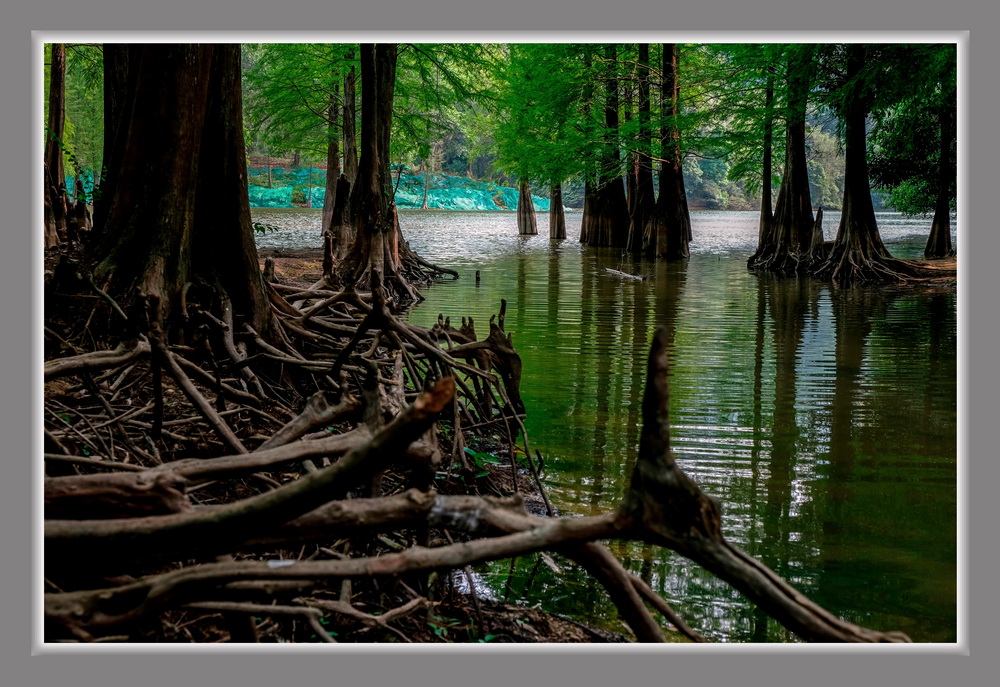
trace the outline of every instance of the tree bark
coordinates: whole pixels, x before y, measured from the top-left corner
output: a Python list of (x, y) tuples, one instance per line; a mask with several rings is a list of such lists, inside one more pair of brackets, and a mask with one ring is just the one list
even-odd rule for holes
[(123, 144), (112, 187), (106, 188), (109, 203), (107, 225), (94, 251), (97, 263), (93, 277), (128, 311), (148, 297), (159, 303), (160, 315), (167, 322), (177, 309), (184, 285), (200, 279), (229, 297), (236, 312), (262, 334), (270, 329), (270, 310), (260, 273), (247, 195), (245, 150), (243, 140), (239, 45), (150, 45), (138, 47), (135, 79), (130, 79), (132, 108), (122, 111), (123, 120), (117, 123)]
[(566, 229), (565, 216), (562, 199), (562, 191), (561, 182), (551, 185), (550, 198), (549, 229), (550, 239), (559, 240), (566, 238)]
[(774, 241), (774, 215), (772, 206), (773, 146), (774, 116), (774, 73), (770, 65), (768, 65), (767, 85), (765, 91), (765, 113), (762, 164), (762, 179), (759, 224), (758, 245), (756, 252), (748, 259), (748, 265), (754, 264), (759, 257), (768, 252)]
[(519, 192), (519, 196), (517, 212), (517, 221), (518, 231), (520, 235), (537, 235), (537, 218), (532, 199), (528, 181), (521, 179), (518, 184)]

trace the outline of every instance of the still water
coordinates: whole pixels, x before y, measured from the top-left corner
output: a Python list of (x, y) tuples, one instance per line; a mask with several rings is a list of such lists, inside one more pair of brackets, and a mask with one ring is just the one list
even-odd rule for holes
[[(744, 264), (756, 245), (756, 213), (694, 211), (691, 260), (676, 265), (632, 260), (615, 250), (584, 248), (578, 242), (580, 213), (567, 213), (568, 240), (554, 243), (547, 238), (547, 214), (539, 214), (540, 235), (519, 238), (513, 213), (402, 211), (400, 224), (413, 249), (431, 261), (458, 270), (463, 278), (424, 290), (425, 300), (410, 313), (411, 321), (430, 326), (442, 312), (454, 321), (472, 315), (483, 330), (504, 297), (509, 302), (506, 326), (523, 360), (522, 395), (529, 413), (526, 424), (531, 444), (545, 455), (544, 483), (561, 515), (608, 512), (621, 500), (636, 458), (645, 362), (652, 330), (666, 324), (670, 332), (672, 445), (682, 469), (723, 502), (723, 530), (730, 540), (767, 564), (809, 596), (843, 618), (876, 629), (905, 631), (917, 642), (956, 641), (956, 373), (957, 323), (955, 290), (880, 288), (835, 289), (814, 280), (750, 274)], [(612, 549), (630, 570), (647, 580), (692, 625), (715, 642), (796, 641), (726, 585), (674, 553), (645, 545), (612, 543)], [(481, 595), (520, 600), (618, 630), (616, 611), (598, 584), (557, 556), (558, 574), (534, 556), (480, 567), (477, 586)], [(284, 228), (259, 238), (261, 246), (318, 246), (319, 210), (259, 210), (255, 218)], [(880, 214), (882, 238), (894, 256), (920, 257), (930, 221)], [(831, 212), (824, 218), (827, 238), (832, 239), (840, 216)], [(647, 276), (646, 280), (622, 278), (607, 268)]]

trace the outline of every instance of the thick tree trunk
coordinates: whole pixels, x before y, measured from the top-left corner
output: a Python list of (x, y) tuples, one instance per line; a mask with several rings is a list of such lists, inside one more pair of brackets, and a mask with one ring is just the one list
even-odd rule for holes
[(45, 232), (45, 248), (52, 247), (66, 238), (67, 229), (66, 222), (65, 172), (63, 160), (63, 141), (65, 133), (65, 82), (66, 60), (65, 44), (57, 43), (51, 46), (51, 54), (48, 114), (44, 159), (50, 178), (45, 185), (45, 192), (52, 211), (51, 215), (54, 225), (51, 231), (47, 225)]
[(663, 69), (663, 82), (661, 86), (661, 109), (663, 116), (661, 127), (661, 154), (662, 160), (659, 181), (659, 195), (646, 224), (644, 246), (654, 257), (667, 260), (681, 260), (689, 257), (689, 244), (691, 236), (690, 218), (684, 185), (678, 127), (675, 119), (679, 111), (679, 87), (677, 81), (677, 53), (675, 44), (664, 44), (662, 61)]
[(110, 203), (110, 190), (117, 184), (117, 175), (124, 155), (125, 137), (121, 124), (126, 118), (125, 113), (131, 111), (134, 102), (136, 78), (141, 46), (136, 44), (103, 44), (104, 102), (104, 116), (105, 120), (103, 150), (103, 172), (99, 189), (95, 189), (92, 240), (96, 240), (105, 229)]
[[(844, 106), (842, 114), (845, 125), (845, 162), (844, 191), (841, 219), (837, 235), (828, 257), (815, 271), (816, 276), (840, 283), (854, 283), (899, 281), (913, 274), (913, 270), (907, 265), (891, 256), (881, 240), (873, 207), (868, 173), (866, 135), (866, 122), (869, 104), (862, 93), (849, 99)], [(849, 83), (857, 79), (865, 64), (866, 47), (860, 43), (848, 46), (847, 71), (846, 77)]]
[[(605, 117), (606, 133), (602, 168), (592, 201), (584, 207), (584, 221), (588, 226), (586, 245), (594, 246), (624, 247), (628, 244), (629, 224), (628, 204), (620, 173), (620, 158), (617, 132), (619, 121), (618, 110), (619, 106), (618, 81), (611, 72), (606, 80)], [(605, 46), (605, 58), (613, 71), (616, 58), (615, 44)]]
[(561, 182), (551, 185), (550, 196), (549, 231), (550, 239), (560, 240), (567, 238), (565, 216), (562, 199), (562, 191)]
[(155, 44), (141, 46), (137, 51), (134, 105), (118, 124), (124, 144), (114, 186), (109, 188), (107, 227), (94, 251), (98, 262), (93, 275), (130, 315), (129, 323), (134, 326), (144, 320), (145, 298), (159, 307), (153, 317), (162, 317), (169, 327), (179, 308), (181, 295), (189, 283), (203, 282), (220, 297), (229, 298), (236, 314), (260, 332), (269, 331), (270, 310), (260, 273), (246, 189), (246, 162), (243, 138), (239, 45), (189, 45)]
[(953, 175), (953, 163), (951, 159), (951, 141), (953, 134), (953, 122), (954, 110), (946, 103), (940, 107), (940, 146), (938, 180), (938, 190), (930, 234), (924, 252), (925, 258), (932, 259), (950, 257), (954, 255), (951, 238), (949, 191)]
[(518, 184), (519, 192), (519, 196), (517, 212), (517, 221), (518, 231), (520, 235), (537, 235), (537, 218), (528, 181), (521, 179)]
[(782, 179), (777, 198), (770, 237), (758, 251), (756, 257), (747, 265), (751, 269), (762, 269), (783, 272), (794, 271), (800, 268), (800, 262), (807, 260), (814, 222), (808, 178), (805, 144), (805, 114), (812, 69), (813, 46), (803, 46), (795, 56), (789, 60), (787, 81), (788, 101), (786, 124), (786, 152)]
[[(340, 149), (340, 141), (341, 133), (339, 125), (341, 117), (341, 108), (338, 85), (334, 85), (329, 97), (329, 101), (327, 109), (327, 166), (325, 178), (325, 188), (321, 227), (324, 232), (332, 229), (331, 223), (337, 199), (338, 182), (341, 176)], [(335, 67), (334, 72), (340, 72)]]

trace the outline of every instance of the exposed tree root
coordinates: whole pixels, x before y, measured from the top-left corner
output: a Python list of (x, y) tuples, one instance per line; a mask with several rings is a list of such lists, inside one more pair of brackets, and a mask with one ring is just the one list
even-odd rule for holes
[[(725, 542), (718, 530), (718, 506), (673, 464), (669, 448), (662, 332), (651, 357), (640, 457), (628, 496), (618, 511), (590, 518), (556, 517), (544, 493), (521, 420), (520, 360), (504, 327), (506, 302), (481, 341), (470, 318), (456, 330), (443, 316), (432, 329), (410, 325), (395, 312), (378, 271), (371, 272), (370, 292), (332, 289), (325, 279), (308, 289), (272, 284), (273, 335), (265, 339), (230, 310), (225, 294), (201, 288), (183, 307), (187, 319), (173, 344), (156, 324), (154, 301), (149, 335), (87, 353), (80, 332), (72, 342), (56, 316), (47, 331), (51, 349), (73, 353), (46, 362), (45, 576), (53, 590), (44, 595), (47, 640), (131, 640), (160, 636), (249, 641), (275, 635), (287, 641), (437, 641), (447, 627), (416, 622), (416, 611), (460, 607), (439, 571), (462, 571), (484, 561), (554, 551), (575, 561), (601, 582), (638, 641), (660, 642), (668, 623), (693, 641), (705, 641), (644, 583), (628, 573), (598, 540), (614, 538), (648, 541), (675, 549), (727, 580), (804, 639), (819, 641), (899, 641), (905, 638), (846, 624), (801, 596), (768, 569)], [(522, 468), (515, 459), (513, 436), (524, 435), (523, 454), (550, 516), (530, 515), (517, 494), (495, 499), (498, 487), (467, 460), (465, 447), (471, 444), (510, 456), (513, 482)], [(477, 597), (464, 625), (469, 639), (483, 636), (486, 610)]]

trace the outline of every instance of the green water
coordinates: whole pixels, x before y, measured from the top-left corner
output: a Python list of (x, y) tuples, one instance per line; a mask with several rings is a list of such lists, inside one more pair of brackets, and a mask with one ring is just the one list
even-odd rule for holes
[[(646, 354), (653, 328), (666, 324), (670, 332), (672, 441), (680, 466), (706, 490), (722, 499), (724, 534), (838, 616), (875, 629), (906, 631), (917, 642), (956, 641), (956, 462), (956, 293), (877, 288), (835, 289), (811, 280), (751, 275), (744, 265), (756, 242), (755, 213), (693, 212), (693, 257), (682, 264), (631, 262), (615, 251), (583, 248), (575, 239), (580, 215), (569, 214), (570, 240), (550, 242), (542, 213), (539, 237), (518, 237), (512, 213), (402, 212), (402, 228), (412, 247), (430, 260), (459, 270), (463, 278), (429, 288), (409, 319), (430, 326), (441, 312), (455, 320), (472, 315), (484, 327), (503, 297), (508, 300), (507, 328), (523, 361), (522, 390), (531, 445), (545, 455), (544, 483), (561, 514), (590, 514), (612, 510), (623, 495), (636, 457)], [(647, 580), (689, 623), (714, 641), (795, 641), (724, 583), (674, 553), (646, 545), (611, 543), (611, 549), (629, 569)], [(477, 585), (480, 594), (521, 601), (618, 629), (616, 611), (599, 585), (565, 559), (555, 556), (558, 574), (534, 556), (480, 567)], [(880, 215), (883, 239), (895, 256), (918, 257), (930, 222)], [(286, 246), (318, 233), (318, 216), (284, 214), (289, 233), (261, 238)], [(618, 277), (607, 268), (648, 276), (643, 281)], [(826, 218), (830, 238), (838, 217)]]

